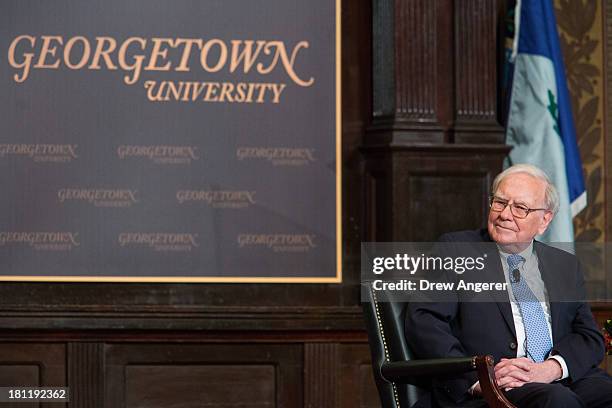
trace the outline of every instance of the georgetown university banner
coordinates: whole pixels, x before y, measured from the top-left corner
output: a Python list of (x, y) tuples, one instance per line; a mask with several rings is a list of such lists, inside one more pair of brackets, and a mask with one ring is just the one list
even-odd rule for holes
[(0, 187), (0, 280), (60, 280), (250, 282), (340, 282), (340, 233), (339, 0), (193, 1), (12, 1), (0, 3)]

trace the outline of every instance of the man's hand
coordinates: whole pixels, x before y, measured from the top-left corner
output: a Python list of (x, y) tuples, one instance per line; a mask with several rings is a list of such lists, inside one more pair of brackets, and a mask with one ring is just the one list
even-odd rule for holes
[(562, 377), (562, 369), (560, 365), (556, 360), (552, 359), (547, 360), (541, 363), (536, 363), (529, 359), (524, 357), (509, 359), (502, 358), (500, 362), (494, 367), (495, 375), (498, 386), (506, 391), (510, 389), (520, 387), (526, 383), (536, 382), (543, 383), (549, 383)]

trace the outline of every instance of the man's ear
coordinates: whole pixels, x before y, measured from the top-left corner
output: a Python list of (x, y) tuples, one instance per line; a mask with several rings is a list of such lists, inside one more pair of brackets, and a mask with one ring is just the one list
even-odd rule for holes
[(542, 235), (546, 230), (548, 226), (554, 217), (554, 214), (550, 211), (546, 211), (543, 216), (541, 222), (541, 223), (538, 229), (538, 235)]

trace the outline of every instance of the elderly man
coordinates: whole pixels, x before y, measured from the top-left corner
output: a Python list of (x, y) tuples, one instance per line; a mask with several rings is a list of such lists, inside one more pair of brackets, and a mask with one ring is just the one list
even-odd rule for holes
[[(529, 407), (567, 408), (572, 407), (612, 407), (612, 379), (598, 367), (604, 355), (603, 340), (588, 305), (584, 301), (584, 281), (580, 266), (575, 256), (535, 241), (534, 237), (544, 232), (552, 220), (558, 207), (558, 194), (544, 172), (532, 165), (516, 165), (503, 171), (493, 182), (487, 230), (446, 234), (440, 240), (448, 242), (496, 242), (487, 272), (508, 283), (504, 301), (486, 303), (454, 301), (409, 304), (406, 315), (407, 342), (419, 358), (456, 357), (490, 353), (496, 360), (495, 372), (498, 385), (504, 389), (507, 398), (520, 408)], [(473, 373), (464, 376), (435, 381), (432, 385), (433, 406), (448, 407), (478, 407), (487, 406), (479, 396), (480, 388)], [(575, 289), (576, 297), (570, 302), (559, 302), (549, 297), (551, 288), (560, 280)], [(430, 406), (420, 400), (416, 406)]]

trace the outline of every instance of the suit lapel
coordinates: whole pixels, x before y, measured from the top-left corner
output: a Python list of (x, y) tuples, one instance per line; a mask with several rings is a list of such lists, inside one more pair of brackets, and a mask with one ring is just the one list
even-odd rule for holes
[[(496, 302), (497, 305), (508, 327), (512, 333), (515, 339), (516, 337), (516, 331), (510, 303), (509, 295), (506, 293), (504, 301), (500, 301)], [(501, 263), (501, 259), (498, 253), (494, 254), (497, 256), (498, 262), (496, 262), (497, 276), (501, 276), (505, 280), (503, 269)]]
[[(496, 245), (487, 245), (487, 258), (494, 261), (491, 262), (490, 275), (493, 280), (500, 282), (505, 282), (505, 278), (499, 252), (497, 249)], [(502, 301), (498, 297), (495, 302), (508, 328), (516, 340), (516, 331), (508, 294), (507, 291)], [(494, 243), (490, 238), (487, 233), (484, 240)]]

